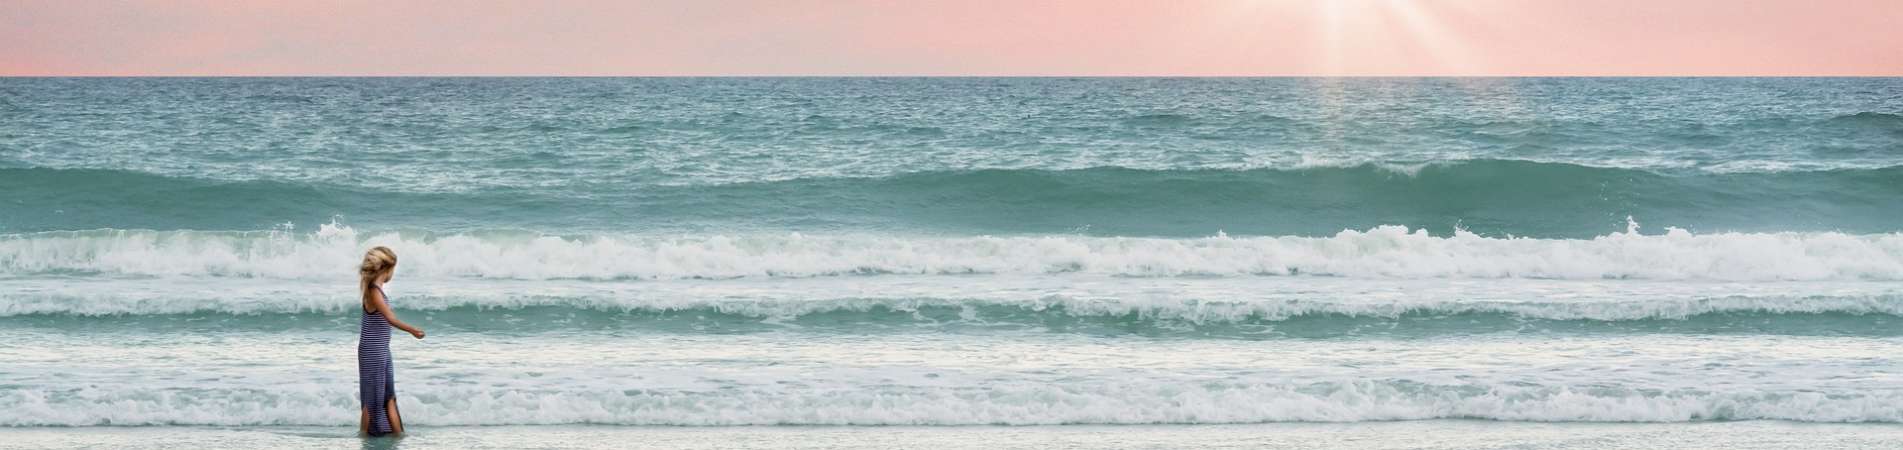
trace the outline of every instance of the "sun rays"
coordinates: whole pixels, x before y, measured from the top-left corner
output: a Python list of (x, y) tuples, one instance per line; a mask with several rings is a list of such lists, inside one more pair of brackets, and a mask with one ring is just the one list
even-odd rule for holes
[(1312, 2), (1315, 20), (1321, 25), (1319, 41), (1325, 72), (1335, 75), (1378, 75), (1399, 74), (1404, 68), (1417, 73), (1424, 67), (1443, 74), (1477, 73), (1485, 69), (1473, 55), (1472, 46), (1464, 42), (1461, 31), (1444, 23), (1439, 15), (1442, 3), (1411, 0), (1328, 0)]

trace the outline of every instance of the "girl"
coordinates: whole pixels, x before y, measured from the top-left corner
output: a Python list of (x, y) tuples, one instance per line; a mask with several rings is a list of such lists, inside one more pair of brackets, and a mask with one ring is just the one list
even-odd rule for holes
[(358, 353), (362, 410), (361, 430), (371, 436), (403, 433), (403, 426), (394, 395), (393, 369), (389, 344), (391, 326), (400, 329), (421, 340), (424, 336), (423, 330), (396, 319), (381, 286), (392, 278), (397, 259), (393, 251), (387, 247), (379, 246), (368, 250), (360, 267), (360, 287), (364, 315), (361, 320)]

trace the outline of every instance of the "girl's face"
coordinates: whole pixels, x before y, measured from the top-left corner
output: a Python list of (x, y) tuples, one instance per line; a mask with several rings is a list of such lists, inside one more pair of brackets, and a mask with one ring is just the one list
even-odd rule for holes
[(393, 276), (395, 268), (393, 265), (389, 270), (385, 271), (377, 280), (378, 284), (383, 284), (389, 282)]

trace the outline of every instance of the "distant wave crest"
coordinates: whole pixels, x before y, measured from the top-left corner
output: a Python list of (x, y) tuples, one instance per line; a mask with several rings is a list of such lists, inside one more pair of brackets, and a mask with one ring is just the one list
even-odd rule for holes
[[(1179, 237), (1205, 235), (1219, 229), (1259, 235), (1310, 235), (1389, 224), (1431, 227), (1442, 233), (1459, 223), (1485, 234), (1585, 238), (1616, 228), (1620, 217), (1637, 216), (1694, 230), (1895, 232), (1897, 198), (1903, 195), (1903, 167), (1776, 168), (1736, 162), (1708, 171), (1659, 171), (1512, 160), (1389, 162), (1307, 160), (1291, 166), (1156, 170), (1108, 166), (1070, 170), (998, 169), (906, 172), (875, 177), (812, 177), (709, 184), (645, 184), (636, 180), (591, 181), (586, 178), (455, 192), (380, 191), (381, 187), (274, 180), (216, 180), (108, 170), (0, 169), (0, 230), (43, 231), (106, 228), (199, 229), (254, 229), (289, 220), (308, 225), (333, 216), (363, 217), (427, 229), (462, 230), (472, 226), (646, 233), (657, 231), (687, 232), (743, 226), (750, 230), (896, 230), (964, 234), (1059, 233), (1086, 226), (1100, 234)], [(399, 211), (371, 210), (368, 205), (403, 205)]]

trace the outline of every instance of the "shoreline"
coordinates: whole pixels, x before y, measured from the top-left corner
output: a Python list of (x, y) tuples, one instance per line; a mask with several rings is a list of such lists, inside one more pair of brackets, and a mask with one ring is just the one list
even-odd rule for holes
[(1903, 428), (1895, 424), (1758, 421), (1675, 423), (1537, 422), (1502, 422), (1479, 420), (1424, 420), (1387, 422), (1172, 425), (909, 426), (764, 426), (694, 427), (586, 425), (414, 427), (410, 435), (397, 439), (368, 439), (357, 436), (351, 427), (211, 427), (195, 426), (28, 428), (0, 428), (0, 448), (397, 448), (680, 448), (697, 449), (806, 448), (820, 449), (887, 448), (985, 449), (1002, 448), (1334, 448), (1357, 449), (1534, 447), (1552, 449), (1597, 448), (1764, 449), (1799, 448), (1892, 448), (1903, 439)]

